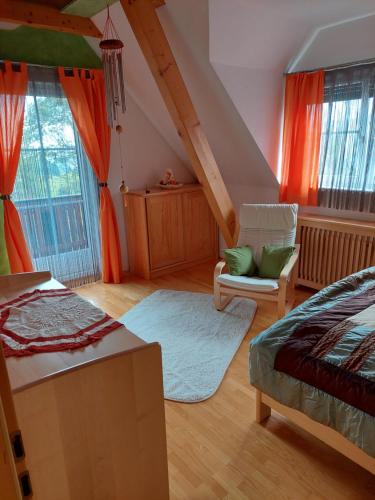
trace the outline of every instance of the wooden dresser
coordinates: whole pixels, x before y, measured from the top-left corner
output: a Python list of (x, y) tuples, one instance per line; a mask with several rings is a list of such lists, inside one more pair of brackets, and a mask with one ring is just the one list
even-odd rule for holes
[[(169, 491), (161, 357), (160, 344), (147, 343), (121, 326), (97, 342), (80, 349), (36, 354), (24, 357), (9, 357), (5, 362), (0, 353), (0, 500), (31, 500), (31, 495), (22, 496), (18, 482), (19, 474), (28, 469), (35, 500), (169, 500)], [(0, 276), (0, 304), (37, 289), (64, 289), (62, 284), (51, 278), (49, 271)], [(20, 462), (13, 458), (11, 439), (17, 429), (22, 431), (26, 457)]]
[(148, 193), (144, 190), (131, 191), (124, 195), (124, 206), (128, 254), (130, 272), (148, 279), (204, 262), (218, 257), (218, 228), (201, 186), (197, 184), (191, 184), (175, 190), (151, 189)]

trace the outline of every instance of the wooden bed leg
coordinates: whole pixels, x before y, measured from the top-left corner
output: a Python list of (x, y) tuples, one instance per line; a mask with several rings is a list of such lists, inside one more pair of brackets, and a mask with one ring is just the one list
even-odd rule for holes
[(263, 403), (261, 398), (262, 392), (257, 389), (256, 390), (256, 413), (255, 417), (257, 423), (261, 423), (263, 421), (271, 415), (271, 408)]

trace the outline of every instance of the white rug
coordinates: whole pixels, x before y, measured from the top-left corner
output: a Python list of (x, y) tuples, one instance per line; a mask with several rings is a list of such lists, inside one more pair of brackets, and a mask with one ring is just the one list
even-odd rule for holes
[(189, 403), (202, 401), (212, 396), (218, 388), (232, 359), (251, 325), (256, 309), (256, 304), (253, 300), (236, 298), (220, 313), (214, 308), (212, 296), (207, 294), (163, 290), (159, 290), (146, 298), (119, 319), (132, 332), (147, 342), (160, 342), (162, 349), (164, 388), (165, 399)]

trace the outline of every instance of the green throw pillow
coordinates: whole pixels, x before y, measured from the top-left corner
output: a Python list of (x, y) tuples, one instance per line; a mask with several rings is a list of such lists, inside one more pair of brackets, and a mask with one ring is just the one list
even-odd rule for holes
[(251, 276), (254, 274), (256, 267), (253, 257), (253, 252), (251, 248), (246, 246), (224, 250), (224, 255), (225, 261), (229, 269), (229, 274), (236, 276), (246, 275)]
[(293, 246), (283, 247), (268, 245), (263, 247), (262, 256), (258, 274), (260, 278), (265, 278), (278, 279), (282, 270), (292, 255), (295, 249)]

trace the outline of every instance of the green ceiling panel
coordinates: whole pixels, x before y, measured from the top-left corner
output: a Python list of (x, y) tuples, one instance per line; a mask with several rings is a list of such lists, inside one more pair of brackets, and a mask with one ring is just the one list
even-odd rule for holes
[(91, 17), (100, 12), (107, 7), (107, 4), (111, 5), (119, 0), (72, 0), (67, 6), (62, 9), (62, 12), (74, 15), (77, 15), (85, 17)]
[(49, 30), (37, 29), (26, 26), (20, 26), (12, 30), (0, 30), (0, 59), (8, 59), (12, 61), (22, 61), (30, 63), (51, 66), (79, 67), (88, 68), (101, 68), (101, 60), (87, 42), (84, 37), (76, 35)]

